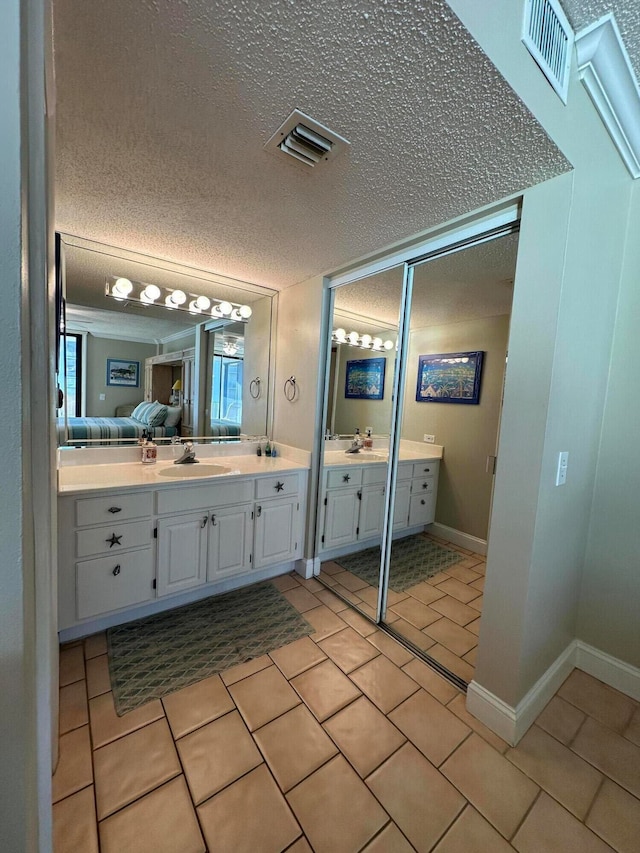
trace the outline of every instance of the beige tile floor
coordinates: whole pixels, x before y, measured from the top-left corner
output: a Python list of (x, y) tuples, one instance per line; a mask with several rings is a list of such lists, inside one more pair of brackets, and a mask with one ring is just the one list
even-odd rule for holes
[(575, 669), (515, 750), (466, 713), (463, 694), (317, 582), (284, 575), (276, 583), (299, 606), (316, 630), (311, 635), (119, 717), (115, 715), (108, 675), (104, 634), (64, 647), (61, 652), (60, 762), (53, 781), (55, 853), (279, 853), (404, 853), (408, 851), (443, 853), (555, 853), (638, 852), (640, 834), (640, 704)]
[[(485, 557), (429, 534), (423, 534), (428, 538), (460, 553), (460, 561), (422, 582), (415, 585), (400, 593), (390, 589), (388, 596), (388, 606), (385, 621), (402, 636), (466, 682), (470, 682), (474, 674), (483, 597), (486, 563)], [(342, 567), (338, 561), (328, 561), (322, 564), (320, 576), (322, 582), (338, 593), (371, 618), (375, 620), (378, 590)]]

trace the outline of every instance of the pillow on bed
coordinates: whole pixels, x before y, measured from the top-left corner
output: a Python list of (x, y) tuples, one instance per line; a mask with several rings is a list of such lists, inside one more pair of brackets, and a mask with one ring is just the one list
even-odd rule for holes
[(150, 427), (156, 427), (164, 424), (167, 413), (168, 407), (156, 401), (152, 403), (143, 402), (139, 404), (132, 413), (131, 417)]
[(167, 409), (167, 415), (163, 425), (166, 427), (174, 427), (180, 422), (182, 414), (182, 406), (171, 407), (170, 405)]

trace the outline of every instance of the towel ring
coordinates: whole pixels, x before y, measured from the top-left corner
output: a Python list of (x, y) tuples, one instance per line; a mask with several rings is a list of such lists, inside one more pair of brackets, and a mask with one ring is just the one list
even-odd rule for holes
[(249, 390), (250, 396), (254, 399), (258, 399), (260, 396), (260, 384), (261, 382), (260, 377), (257, 377), (251, 381), (249, 385)]
[(285, 397), (289, 402), (293, 402), (297, 395), (297, 389), (296, 380), (295, 376), (291, 376), (290, 378), (286, 380), (284, 384), (283, 391)]

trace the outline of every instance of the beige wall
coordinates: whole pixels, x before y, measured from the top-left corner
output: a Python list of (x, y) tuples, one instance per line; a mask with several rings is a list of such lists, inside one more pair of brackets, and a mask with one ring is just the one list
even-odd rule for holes
[[(421, 442), (425, 433), (435, 435), (435, 443), (444, 446), (445, 454), (440, 470), (436, 516), (437, 522), (484, 540), (487, 536), (493, 477), (487, 470), (487, 456), (495, 454), (509, 327), (509, 316), (500, 316), (425, 328), (410, 332), (407, 379), (402, 426), (402, 438)], [(479, 405), (473, 405), (415, 402), (418, 356), (425, 354), (460, 352), (465, 351), (484, 351)]]
[(194, 330), (193, 332), (188, 332), (179, 338), (175, 338), (170, 341), (161, 344), (159, 352), (163, 353), (169, 353), (185, 349), (189, 349), (195, 346), (196, 334)]
[[(252, 315), (246, 327), (244, 346), (242, 411), (242, 432), (250, 435), (265, 435), (268, 403), (269, 370), (272, 303), (271, 296), (252, 303)], [(250, 391), (250, 383), (257, 378), (260, 378), (259, 395), (255, 400)]]
[[(94, 337), (90, 333), (87, 337), (86, 415), (90, 417), (114, 417), (116, 406), (127, 404), (136, 404), (142, 401), (144, 396), (144, 360), (156, 354), (156, 345)], [(108, 357), (139, 362), (139, 387), (106, 386), (106, 366)], [(100, 393), (105, 395), (104, 402), (99, 399)]]

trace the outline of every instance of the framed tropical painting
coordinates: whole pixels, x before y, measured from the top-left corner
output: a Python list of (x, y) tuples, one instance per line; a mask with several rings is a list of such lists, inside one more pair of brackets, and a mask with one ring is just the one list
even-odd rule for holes
[(139, 362), (120, 359), (115, 359), (107, 358), (106, 381), (107, 386), (139, 387)]
[(479, 400), (483, 355), (482, 351), (472, 352), (450, 353), (419, 356), (416, 396), (416, 402), (478, 404)]
[(384, 386), (386, 362), (386, 358), (373, 358), (369, 359), (353, 360), (346, 361), (345, 398), (352, 399), (382, 400), (384, 396)]

